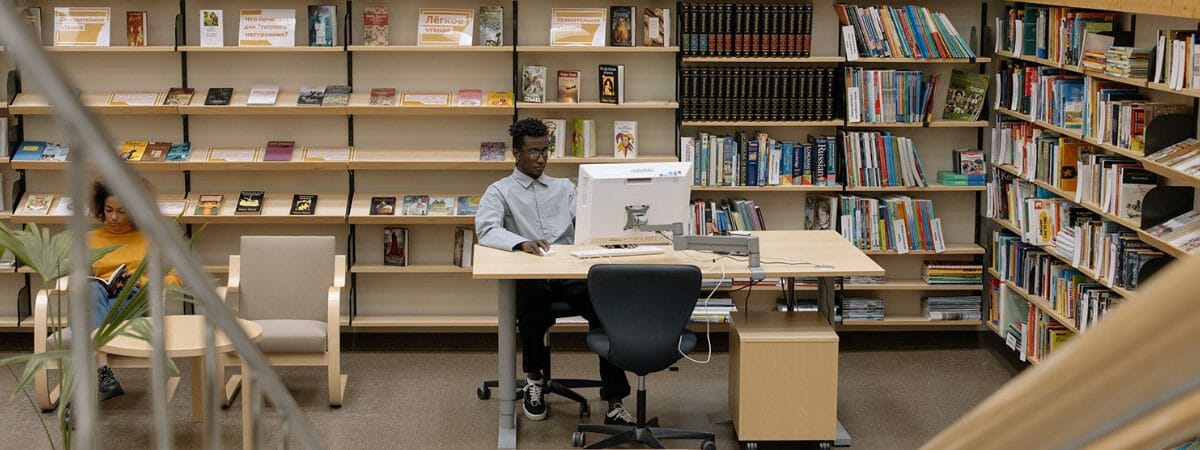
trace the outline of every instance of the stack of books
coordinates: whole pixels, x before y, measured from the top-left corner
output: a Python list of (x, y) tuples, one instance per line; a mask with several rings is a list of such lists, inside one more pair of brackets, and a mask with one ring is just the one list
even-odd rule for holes
[(777, 140), (766, 133), (749, 134), (744, 132), (725, 136), (701, 132), (697, 137), (681, 137), (682, 162), (693, 162), (693, 186), (764, 186), (797, 185), (836, 186), (837, 162), (836, 154), (837, 139), (831, 136), (809, 137), (807, 143), (792, 141)]
[(1149, 62), (1151, 49), (1120, 46), (1112, 46), (1105, 52), (1105, 73), (1114, 76), (1133, 78), (1145, 80), (1149, 73)]
[(945, 14), (931, 11), (922, 6), (881, 7), (863, 7), (838, 3), (834, 7), (842, 26), (852, 26), (858, 54), (868, 57), (947, 58), (971, 58), (976, 55)]
[(874, 123), (919, 122), (931, 120), (932, 96), (937, 84), (938, 74), (934, 74), (928, 82), (921, 71), (884, 69), (880, 70), (871, 70), (860, 67), (846, 67), (845, 74), (847, 121), (853, 123), (863, 122)]
[(929, 320), (981, 320), (982, 302), (980, 295), (969, 296), (923, 297), (921, 301), (923, 316)]
[(972, 262), (960, 261), (949, 261), (925, 260), (922, 269), (922, 279), (929, 285), (981, 285), (983, 276), (983, 266)]
[(737, 310), (732, 298), (724, 297), (723, 298), (699, 299), (690, 318), (689, 322), (700, 323), (724, 323), (729, 322), (731, 313)]
[(885, 277), (881, 275), (879, 276), (848, 276), (843, 278), (844, 284), (849, 284), (856, 285), (860, 284), (864, 285), (871, 284), (883, 284), (885, 281)]
[(869, 321), (883, 321), (885, 317), (885, 312), (884, 301), (880, 299), (868, 298), (847, 298), (842, 300), (842, 316), (844, 320)]
[(866, 186), (875, 187), (908, 186), (919, 187), (928, 186), (917, 150), (912, 140), (905, 137), (896, 137), (887, 132), (844, 132), (842, 142), (847, 166), (846, 175), (847, 186), (854, 187)]

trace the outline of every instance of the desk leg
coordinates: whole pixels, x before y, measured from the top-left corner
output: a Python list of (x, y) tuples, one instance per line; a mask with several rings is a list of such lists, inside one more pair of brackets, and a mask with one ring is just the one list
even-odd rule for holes
[(259, 399), (256, 395), (255, 386), (255, 381), (251, 373), (248, 365), (242, 363), (241, 367), (242, 383), (242, 422), (243, 448), (247, 450), (258, 448), (256, 444), (257, 430), (256, 426), (258, 422), (256, 415), (259, 408), (258, 405)]
[(498, 372), (498, 385), (500, 406), (498, 440), (497, 448), (516, 448), (517, 440), (517, 422), (515, 413), (516, 387), (516, 280), (498, 280), (498, 353), (499, 357)]
[[(822, 277), (818, 279), (817, 293), (818, 309), (821, 314), (824, 314), (829, 324), (834, 327), (841, 322), (841, 317), (836, 311), (834, 277)], [(836, 421), (836, 432), (834, 442), (834, 446), (845, 447), (851, 446), (851, 437), (840, 421)]]
[(204, 418), (204, 366), (202, 357), (192, 357), (190, 362), (191, 368), (191, 388), (192, 414), (193, 422), (203, 422)]

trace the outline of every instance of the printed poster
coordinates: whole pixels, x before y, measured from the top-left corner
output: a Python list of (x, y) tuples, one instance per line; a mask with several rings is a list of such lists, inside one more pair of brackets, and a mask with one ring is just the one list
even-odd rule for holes
[(245, 9), (241, 11), (239, 30), (239, 46), (295, 47), (295, 33), (296, 27), (295, 10), (289, 9)]
[(54, 12), (54, 46), (106, 47), (110, 45), (110, 8), (55, 7)]
[(607, 10), (602, 8), (580, 9), (574, 9), (554, 8), (552, 12), (550, 36), (551, 46), (588, 46), (605, 47), (606, 29)]
[(418, 31), (418, 46), (472, 46), (474, 25), (473, 21), (474, 11), (469, 9), (421, 9), (419, 14)]

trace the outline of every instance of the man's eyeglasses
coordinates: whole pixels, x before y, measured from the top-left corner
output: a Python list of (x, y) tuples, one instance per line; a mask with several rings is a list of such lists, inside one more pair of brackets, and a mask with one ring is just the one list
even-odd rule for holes
[(545, 150), (538, 150), (527, 150), (523, 152), (531, 158), (535, 160), (544, 158), (548, 160), (551, 158), (552, 153), (549, 149)]

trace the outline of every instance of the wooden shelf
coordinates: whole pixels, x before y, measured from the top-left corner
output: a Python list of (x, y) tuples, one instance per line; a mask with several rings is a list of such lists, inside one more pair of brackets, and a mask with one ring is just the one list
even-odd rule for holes
[(1008, 220), (993, 217), (990, 219), (1000, 225), (1004, 228), (1020, 236), (1023, 232), (1012, 222)]
[[(767, 284), (755, 284), (752, 289), (746, 285), (735, 285), (716, 288), (718, 292), (726, 292), (735, 291), (744, 292), (748, 291), (765, 292), (781, 292), (785, 291), (785, 286), (782, 286), (777, 283)], [(811, 285), (799, 285), (795, 287), (795, 292), (816, 292), (818, 287)], [(708, 292), (712, 290), (713, 286), (708, 286), (701, 289), (702, 292)]]
[(739, 63), (750, 64), (773, 63), (838, 63), (845, 62), (845, 56), (811, 56), (807, 57), (685, 57), (681, 60), (688, 63)]
[(543, 110), (592, 110), (625, 109), (670, 110), (678, 109), (678, 103), (673, 101), (632, 101), (620, 104), (614, 104), (595, 102), (565, 103), (553, 102), (539, 103), (517, 102), (517, 109)]
[(832, 120), (828, 121), (728, 121), (682, 121), (681, 126), (712, 127), (836, 127), (845, 125), (844, 120)]
[(21, 318), (17, 316), (0, 316), (0, 329), (6, 329), (10, 330), (17, 329), (27, 329), (33, 327), (33, 320), (32, 316)]
[(865, 255), (898, 255), (902, 256), (909, 255), (942, 255), (985, 254), (985, 249), (975, 244), (946, 244), (946, 248), (944, 252), (939, 253), (932, 250), (913, 250), (902, 255), (894, 251), (862, 250)]
[(343, 53), (345, 50), (343, 46), (321, 47), (298, 46), (290, 47), (250, 46), (236, 46), (206, 47), (191, 45), (181, 46), (177, 49), (182, 52), (199, 53)]
[[(346, 193), (326, 193), (316, 192), (317, 197), (316, 215), (291, 215), (290, 211), (294, 192), (265, 192), (262, 213), (257, 215), (239, 215), (235, 214), (239, 192), (193, 192), (188, 195), (189, 204), (182, 218), (182, 223), (193, 224), (201, 223), (216, 224), (265, 224), (269, 225), (290, 224), (344, 224), (346, 220), (345, 215), (347, 204)], [(220, 214), (211, 216), (194, 215), (199, 196), (209, 194), (223, 194), (224, 198), (220, 208)]]
[[(246, 171), (250, 172), (265, 171), (344, 171), (348, 169), (348, 162), (326, 161), (306, 161), (298, 160), (302, 153), (302, 149), (295, 149), (292, 161), (255, 161), (245, 162), (207, 161), (207, 150), (195, 151), (198, 149), (193, 149), (190, 160), (176, 163), (176, 169), (190, 171)], [(133, 163), (135, 167), (139, 164)]]
[(988, 121), (962, 121), (937, 120), (929, 122), (858, 122), (844, 124), (848, 128), (982, 128), (990, 126)]
[(679, 46), (656, 47), (642, 46), (625, 47), (607, 46), (602, 47), (596, 46), (559, 46), (537, 45), (518, 45), (515, 50), (519, 53), (669, 53), (673, 54), (679, 52)]
[[(410, 193), (355, 193), (347, 223), (354, 224), (409, 225), (427, 224), (432, 225), (474, 225), (475, 215), (423, 216), (399, 214), (402, 209), (404, 195), (441, 195), (450, 196), (473, 195), (460, 193), (455, 194), (422, 192), (418, 193), (408, 192)], [(370, 203), (371, 197), (389, 196), (396, 198), (396, 215), (370, 215)]]
[[(509, 158), (504, 161), (478, 161), (479, 154), (478, 150), (380, 149), (356, 149), (353, 160), (348, 163), (348, 168), (352, 170), (466, 170), (511, 171), (514, 167), (515, 161)], [(577, 158), (573, 157), (550, 158), (548, 162), (551, 166), (565, 166), (583, 164), (601, 164), (635, 162), (641, 163), (656, 162), (678, 162), (675, 156), (640, 156), (635, 159), (608, 157)]]
[(905, 317), (889, 318), (885, 317), (883, 321), (861, 320), (844, 320), (839, 326), (848, 328), (853, 327), (976, 327), (981, 324), (981, 320), (930, 320), (919, 317)]
[[(1104, 277), (1088, 268), (1079, 266), (1069, 259), (1057, 253), (1054, 245), (1043, 245), (1031, 244), (1040, 248), (1044, 251), (1070, 266), (1089, 278), (1103, 285), (1108, 289), (1123, 297), (1128, 298), (1133, 295), (1133, 292), (1124, 288), (1114, 285)], [(1019, 236), (1022, 236), (1022, 231), (1013, 223), (1003, 219), (993, 218), (991, 219)], [(993, 275), (1000, 279), (997, 273), (992, 270)]]
[[(18, 160), (11, 162), (11, 167), (16, 170), (43, 170), (50, 171), (67, 170), (69, 166), (69, 161)], [(156, 162), (128, 161), (127, 164), (135, 170), (148, 172), (153, 171), (157, 172), (164, 171), (179, 171), (180, 162)]]
[(289, 116), (304, 115), (343, 116), (347, 115), (347, 108), (342, 106), (302, 106), (297, 104), (298, 98), (298, 92), (292, 91), (278, 91), (275, 105), (247, 105), (249, 87), (240, 90), (235, 89), (229, 105), (204, 105), (208, 89), (197, 88), (191, 104), (178, 107), (178, 113), (186, 115), (284, 115)]
[[(68, 214), (56, 214), (56, 210), (59, 206), (61, 200), (67, 196), (61, 193), (43, 192), (26, 192), (21, 198), (18, 203), (18, 207), (9, 216), (10, 221), (15, 224), (33, 223), (40, 224), (65, 224), (69, 222), (72, 217)], [(29, 196), (36, 194), (44, 195), (51, 194), (54, 196), (52, 203), (48, 211), (44, 214), (29, 214), (25, 207)], [(158, 201), (169, 200), (182, 200), (182, 194), (165, 194), (158, 196)], [(87, 219), (94, 224), (99, 223), (93, 218)], [(73, 201), (72, 203), (76, 205), (84, 202)], [(28, 270), (28, 267), (23, 267), (17, 271), (19, 272), (23, 269)], [(33, 273), (31, 271), (20, 273)]]
[(809, 185), (779, 185), (777, 186), (692, 186), (691, 190), (694, 192), (838, 192), (842, 190), (842, 185), (823, 186)]
[(917, 58), (895, 57), (861, 57), (855, 61), (845, 61), (850, 64), (879, 63), (902, 63), (906, 64), (910, 63), (933, 64), (985, 64), (991, 62), (991, 58), (987, 57), (965, 58)]
[(1163, 83), (1148, 82), (1146, 85), (1147, 88), (1163, 92), (1192, 97), (1196, 98), (1200, 98), (1200, 89), (1186, 89), (1178, 90), (1172, 89)]
[(491, 53), (510, 54), (514, 51), (512, 46), (427, 46), (405, 45), (374, 46), (360, 45), (352, 45), (348, 47), (348, 51), (353, 52), (378, 53), (437, 53), (441, 54), (448, 53)]
[(73, 47), (59, 46), (44, 46), (43, 48), (46, 52), (53, 53), (84, 53), (107, 54), (129, 54), (152, 53), (175, 53), (177, 49), (173, 46), (121, 46), (91, 47), (77, 46)]
[[(178, 107), (174, 106), (153, 105), (143, 106), (110, 106), (107, 103), (110, 93), (96, 94), (85, 93), (80, 95), (81, 102), (96, 114), (107, 115), (178, 115)], [(16, 96), (9, 108), (10, 113), (16, 115), (48, 115), (55, 114), (46, 97), (36, 94), (21, 93)]]
[[(370, 106), (370, 92), (367, 90), (363, 92), (352, 93), (349, 104), (345, 109), (347, 114), (358, 115), (416, 116), (506, 116), (511, 117), (514, 113), (514, 108), (510, 106)], [(397, 92), (397, 102), (403, 93)], [(453, 94), (448, 93), (453, 99)]]
[(987, 328), (988, 328), (999, 336), (1003, 337), (1003, 336), (998, 327), (989, 320), (985, 320), (983, 321)]
[(498, 327), (498, 316), (440, 315), (356, 315), (351, 322), (351, 327), (359, 327), (370, 328), (374, 327), (383, 328), (494, 328)]
[(350, 273), (400, 274), (457, 274), (461, 273), (468, 274), (472, 273), (472, 267), (461, 267), (453, 265), (420, 265), (398, 266), (375, 264), (355, 264), (350, 267)]
[(872, 187), (868, 186), (846, 187), (846, 192), (963, 192), (986, 191), (986, 185), (976, 186), (949, 186), (937, 184), (931, 184), (930, 186), (922, 187), (899, 186), (887, 187)]
[(902, 291), (982, 291), (982, 284), (962, 285), (931, 285), (920, 279), (887, 279), (883, 284), (843, 284), (842, 289), (848, 291), (864, 291), (879, 290)]
[(1029, 3), (1056, 6), (1061, 6), (1097, 10), (1104, 10), (1137, 14), (1145, 14), (1179, 18), (1200, 19), (1200, 5), (1190, 1), (1174, 2), (1135, 2), (1120, 0), (1037, 0)]

